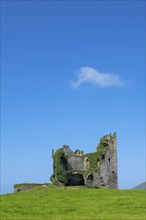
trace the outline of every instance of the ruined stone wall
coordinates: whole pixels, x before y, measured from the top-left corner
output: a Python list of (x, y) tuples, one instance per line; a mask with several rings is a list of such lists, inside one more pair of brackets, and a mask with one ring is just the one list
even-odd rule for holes
[[(116, 133), (112, 134), (106, 135), (100, 139), (97, 150), (96, 152), (85, 154), (84, 156), (75, 154), (68, 146), (66, 146), (60, 149), (61, 151), (60, 157), (55, 155), (53, 156), (55, 168), (54, 169), (54, 173), (51, 180), (56, 183), (59, 183), (67, 185), (81, 185), (81, 184), (89, 186), (97, 187), (118, 188), (117, 167), (117, 152)], [(56, 159), (57, 157), (60, 162), (57, 163)], [(57, 168), (57, 164), (59, 164), (59, 167)], [(62, 167), (61, 169), (59, 168)]]
[(84, 156), (74, 155), (69, 155), (68, 157), (68, 161), (67, 166), (68, 170), (82, 170), (80, 171), (84, 170)]
[(86, 185), (91, 185), (99, 187), (118, 188), (117, 171), (117, 149), (116, 138), (116, 134), (112, 135), (108, 135), (103, 138), (105, 138), (104, 143), (106, 146), (106, 151), (104, 155), (103, 154), (99, 163), (97, 163), (97, 167), (99, 168), (99, 172), (93, 172), (93, 178), (91, 183), (90, 178), (88, 182), (88, 175), (85, 181)]
[(108, 137), (108, 148), (106, 152), (104, 162), (102, 163), (100, 168), (101, 172), (101, 176), (102, 176), (106, 186), (110, 188), (115, 188), (119, 187), (117, 185), (117, 149), (116, 138), (116, 134), (112, 135), (114, 136), (110, 135)]
[(43, 186), (46, 184), (33, 184), (29, 183), (31, 184), (27, 183), (24, 183), (20, 184), (15, 184), (14, 187), (14, 193), (19, 192), (30, 189), (34, 188), (38, 186)]

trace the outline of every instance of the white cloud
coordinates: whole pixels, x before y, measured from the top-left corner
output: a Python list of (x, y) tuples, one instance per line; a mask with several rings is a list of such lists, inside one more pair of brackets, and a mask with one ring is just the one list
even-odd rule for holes
[(119, 75), (115, 74), (106, 73), (102, 73), (93, 68), (86, 66), (80, 69), (77, 76), (77, 79), (71, 81), (71, 85), (73, 89), (79, 88), (83, 83), (87, 83), (94, 84), (101, 87), (115, 86), (119, 86), (123, 84), (123, 83)]

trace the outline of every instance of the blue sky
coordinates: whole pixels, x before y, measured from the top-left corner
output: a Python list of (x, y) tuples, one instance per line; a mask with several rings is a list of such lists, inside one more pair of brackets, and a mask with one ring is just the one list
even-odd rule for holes
[(28, 182), (47, 183), (52, 173), (52, 165), (51, 150), (58, 148), (67, 143), (73, 150), (80, 149), (87, 153), (95, 151), (100, 138), (106, 134), (117, 131), (119, 188), (124, 189), (132, 188), (145, 180), (145, 10), (145, 1), (1, 1), (1, 8), (1, 74), (2, 84), (1, 113), (2, 117), (1, 124), (1, 193), (12, 192), (14, 183)]

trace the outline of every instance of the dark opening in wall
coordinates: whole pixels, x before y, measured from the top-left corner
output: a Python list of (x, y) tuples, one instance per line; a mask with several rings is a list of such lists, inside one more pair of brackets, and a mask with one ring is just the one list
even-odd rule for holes
[(93, 175), (91, 173), (87, 178), (87, 183), (88, 185), (92, 185), (93, 181)]
[(101, 159), (104, 160), (105, 159), (105, 155), (101, 155)]
[(116, 172), (112, 171), (113, 174)]
[(107, 159), (109, 160), (110, 163), (111, 158)]
[(76, 186), (85, 185), (84, 182), (84, 180), (82, 174), (70, 174), (68, 178), (68, 185), (71, 186)]

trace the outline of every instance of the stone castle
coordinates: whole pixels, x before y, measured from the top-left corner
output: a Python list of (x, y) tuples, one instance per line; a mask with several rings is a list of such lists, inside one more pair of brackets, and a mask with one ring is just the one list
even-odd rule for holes
[(116, 133), (112, 134), (106, 135), (101, 138), (99, 143), (95, 152), (86, 154), (85, 155), (83, 151), (77, 150), (74, 153), (69, 146), (65, 145), (61, 148), (56, 151), (52, 150), (53, 164), (53, 174), (50, 179), (55, 185), (74, 186), (85, 185), (91, 187), (95, 187), (99, 188), (103, 187), (110, 188), (118, 188), (117, 177), (117, 150)]

